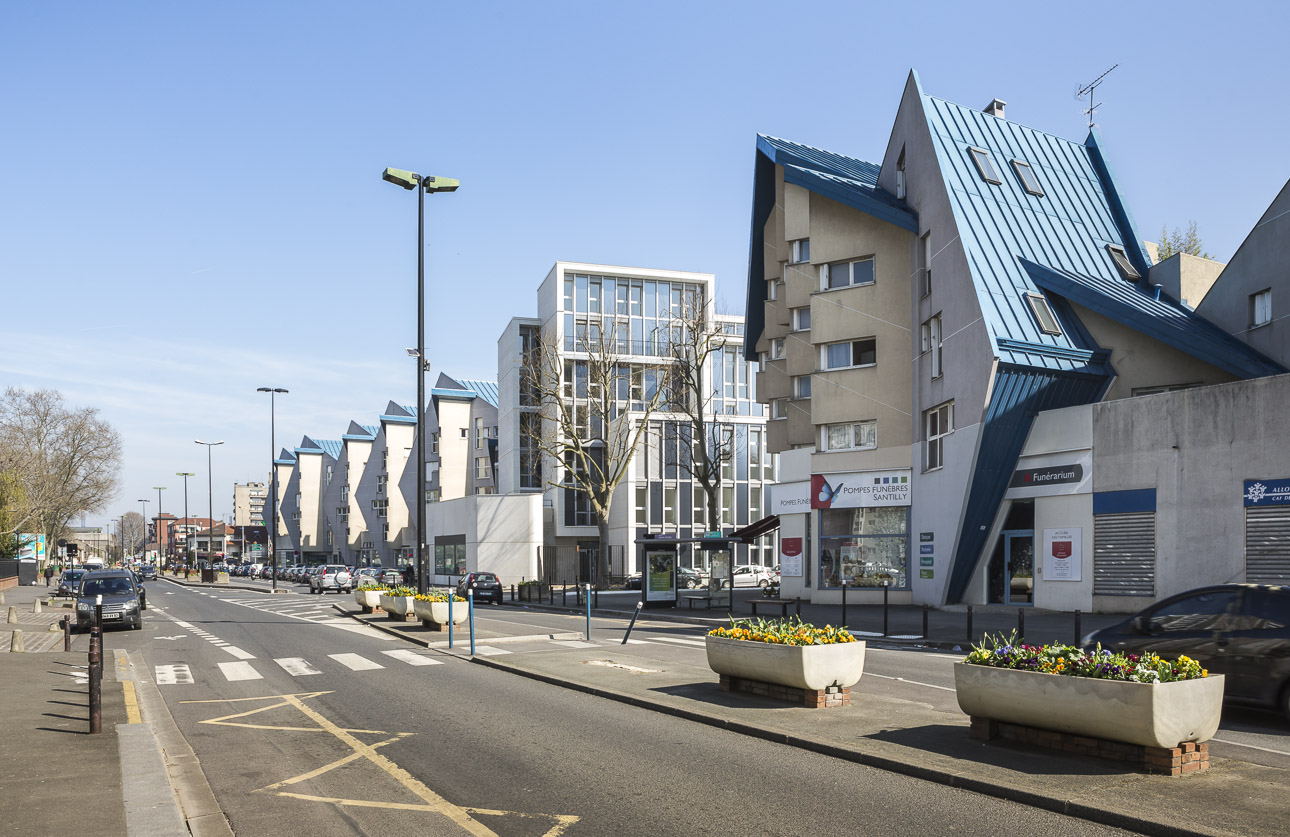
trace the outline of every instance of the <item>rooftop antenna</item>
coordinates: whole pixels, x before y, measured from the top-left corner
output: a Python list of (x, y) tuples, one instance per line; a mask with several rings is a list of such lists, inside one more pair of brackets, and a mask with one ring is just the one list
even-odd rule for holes
[(1093, 103), (1096, 88), (1110, 72), (1119, 67), (1117, 63), (1088, 84), (1079, 89), (1076, 94), (1077, 99), (1082, 99), (1086, 94), (1089, 99), (1089, 107), (1083, 111), (1088, 120), (1088, 126), (1091, 130), (1095, 123), (1093, 118), (1097, 108), (1101, 107), (1102, 103)]

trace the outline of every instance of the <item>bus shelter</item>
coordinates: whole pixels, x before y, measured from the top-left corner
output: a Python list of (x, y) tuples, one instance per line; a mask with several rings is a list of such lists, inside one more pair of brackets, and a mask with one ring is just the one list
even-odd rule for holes
[(708, 607), (731, 608), (734, 580), (733, 545), (741, 543), (748, 544), (779, 527), (779, 516), (772, 515), (728, 534), (712, 533), (696, 538), (679, 538), (662, 535), (647, 535), (637, 540), (638, 564), (641, 569), (642, 603), (644, 607), (674, 607), (678, 601), (677, 582), (678, 552), (682, 545), (706, 552), (710, 572), (706, 587), (696, 596), (705, 600)]

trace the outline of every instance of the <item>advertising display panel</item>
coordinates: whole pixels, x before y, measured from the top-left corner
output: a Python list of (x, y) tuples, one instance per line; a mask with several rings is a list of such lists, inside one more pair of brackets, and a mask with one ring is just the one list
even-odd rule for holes
[(675, 572), (677, 557), (675, 550), (669, 549), (653, 549), (645, 551), (644, 571), (642, 581), (643, 598), (647, 602), (676, 602), (676, 587)]

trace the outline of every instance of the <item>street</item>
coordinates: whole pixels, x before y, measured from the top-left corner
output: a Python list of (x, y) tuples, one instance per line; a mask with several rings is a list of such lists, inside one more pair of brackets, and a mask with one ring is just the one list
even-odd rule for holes
[[(420, 649), (339, 616), (331, 607), (337, 597), (268, 596), (242, 591), (210, 593), (156, 583), (144, 632), (109, 632), (107, 647), (128, 649), (158, 684), (167, 708), (199, 758), (209, 781), (236, 834), (381, 834), (408, 831), (433, 834), (802, 834), (873, 828), (892, 834), (963, 833), (1030, 834), (1039, 826), (1053, 835), (1111, 833), (1112, 829), (672, 718), (484, 668), (442, 651)], [(638, 625), (638, 638), (661, 658), (702, 653), (692, 628)], [(557, 634), (579, 630), (576, 617), (494, 608), (481, 623), (498, 619), (523, 629)], [(933, 659), (911, 652), (875, 653), (875, 673), (893, 677), (904, 664), (891, 657)], [(519, 653), (555, 642), (544, 636), (539, 641), (494, 643), (492, 653)], [(929, 685), (878, 678), (882, 687), (936, 693)], [(937, 667), (902, 669), (933, 685)], [(608, 622), (597, 619), (592, 631), (615, 645)]]

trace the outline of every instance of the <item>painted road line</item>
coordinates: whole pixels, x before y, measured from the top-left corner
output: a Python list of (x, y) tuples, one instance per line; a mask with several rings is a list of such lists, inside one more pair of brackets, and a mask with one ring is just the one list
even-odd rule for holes
[(652, 641), (660, 641), (685, 645), (695, 647), (706, 647), (706, 642), (702, 640), (677, 638), (671, 637), (652, 637)]
[(195, 683), (188, 665), (184, 664), (175, 664), (171, 665), (156, 665), (154, 681), (159, 685), (186, 685)]
[(304, 658), (279, 658), (274, 661), (288, 673), (293, 676), (298, 676), (317, 675), (323, 672), (312, 668)]
[(356, 671), (380, 669), (385, 668), (380, 664), (372, 661), (356, 653), (329, 654), (328, 656), (332, 659), (340, 663), (350, 669)]
[(249, 653), (235, 646), (229, 645), (223, 648), (223, 650), (240, 660), (248, 660), (255, 659), (255, 655)]
[(511, 654), (511, 651), (490, 646), (477, 646), (476, 651), (476, 656), (497, 656)]
[(1229, 745), (1237, 746), (1281, 755), (1290, 755), (1290, 752), (1264, 747), (1216, 738), (1212, 738), (1211, 741)]
[(410, 650), (400, 650), (383, 651), (382, 653), (390, 657), (414, 666), (443, 665), (442, 661), (430, 657)]
[(906, 678), (880, 675), (869, 672), (865, 672), (865, 676), (873, 677), (912, 684), (952, 692), (956, 690), (952, 687), (947, 687), (918, 681), (910, 680)]
[(553, 640), (552, 644), (570, 648), (581, 648), (600, 647), (597, 643), (582, 641), (560, 640)]
[[(630, 638), (626, 640), (626, 644), (654, 644), (648, 641), (639, 639), (630, 639)], [(605, 642), (612, 644), (619, 644), (620, 641), (605, 640)]]
[(262, 675), (257, 672), (248, 662), (223, 662), (218, 664), (221, 671), (228, 681), (236, 681), (255, 680), (262, 679)]

